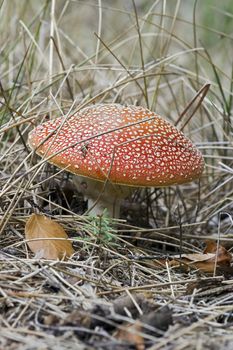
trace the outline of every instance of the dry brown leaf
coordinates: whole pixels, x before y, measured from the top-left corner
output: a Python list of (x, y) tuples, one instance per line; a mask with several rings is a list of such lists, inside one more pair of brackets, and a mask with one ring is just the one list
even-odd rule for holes
[[(27, 243), (32, 252), (41, 258), (50, 259), (60, 259), (71, 256), (74, 252), (71, 242), (69, 241), (66, 233), (62, 226), (55, 221), (43, 215), (36, 214), (32, 214), (26, 223), (25, 230), (25, 235), (27, 240), (38, 239), (34, 241), (28, 241)], [(51, 238), (58, 238), (56, 240)]]
[[(188, 254), (182, 254), (182, 259), (186, 259), (190, 261), (191, 262), (203, 262), (208, 261), (214, 258), (215, 256), (215, 254), (211, 253), (192, 253)], [(175, 258), (179, 259), (181, 257), (179, 256), (175, 256)]]
[(204, 251), (204, 254), (209, 253), (213, 253), (214, 255), (213, 261), (214, 259), (215, 261), (216, 254), (217, 252), (217, 264), (223, 266), (229, 266), (232, 260), (232, 256), (230, 252), (228, 252), (226, 248), (221, 245), (218, 246), (216, 242), (212, 241), (206, 241), (206, 247)]
[(142, 325), (140, 321), (137, 321), (133, 324), (129, 323), (124, 325), (124, 330), (123, 328), (118, 330), (115, 335), (115, 338), (121, 341), (124, 341), (130, 344), (134, 345), (136, 350), (143, 350), (145, 349), (144, 340), (143, 338), (139, 333), (143, 332), (142, 331)]
[(197, 269), (203, 272), (205, 272), (210, 273), (214, 271), (214, 266), (215, 266), (213, 261), (207, 260), (194, 261), (187, 258), (180, 258), (182, 259), (172, 260), (169, 262), (169, 266), (174, 267), (179, 267), (181, 263), (182, 265), (182, 267), (191, 268)]
[[(215, 263), (216, 257), (217, 259), (217, 267), (230, 267), (232, 259), (232, 255), (224, 247), (219, 244), (218, 248), (216, 243), (212, 241), (208, 241), (205, 249), (203, 253), (187, 254), (178, 255), (172, 257), (172, 260), (168, 261), (168, 265), (172, 267), (178, 267), (182, 264), (185, 267), (192, 267), (200, 270), (204, 272), (210, 273), (214, 271), (215, 267)], [(166, 265), (166, 260), (164, 259), (158, 260), (157, 261), (158, 264)], [(217, 257), (216, 256), (217, 253)]]

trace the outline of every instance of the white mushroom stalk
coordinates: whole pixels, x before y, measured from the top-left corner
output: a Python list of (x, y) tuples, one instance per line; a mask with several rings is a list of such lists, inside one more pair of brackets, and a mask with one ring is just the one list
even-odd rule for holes
[[(128, 195), (131, 187), (161, 187), (185, 183), (200, 178), (204, 168), (204, 161), (200, 152), (185, 135), (156, 113), (142, 107), (134, 106), (124, 106), (117, 104), (101, 104), (86, 108), (66, 119), (59, 117), (36, 127), (29, 135), (29, 146), (41, 156), (47, 156), (49, 162), (74, 174), (83, 177), (75, 180), (79, 188), (88, 200), (88, 205), (91, 210), (91, 214), (101, 214), (106, 207), (110, 215), (114, 217), (119, 217), (119, 207), (121, 199)], [(82, 184), (86, 183), (86, 188), (82, 188)]]
[(105, 183), (79, 176), (74, 176), (74, 183), (79, 191), (84, 195), (84, 199), (88, 200), (88, 209), (87, 213), (93, 216), (97, 216), (102, 215), (105, 210), (109, 216), (115, 218), (119, 218), (120, 214), (120, 207), (122, 199), (128, 197), (132, 192), (133, 188), (126, 186), (117, 185), (106, 182)]

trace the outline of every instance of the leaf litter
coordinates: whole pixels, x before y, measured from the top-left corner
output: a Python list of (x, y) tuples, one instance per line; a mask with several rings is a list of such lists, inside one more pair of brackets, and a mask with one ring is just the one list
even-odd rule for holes
[(220, 245), (218, 247), (215, 242), (211, 241), (207, 241), (207, 243), (203, 253), (196, 253), (188, 254), (174, 255), (170, 258), (166, 259), (157, 259), (155, 264), (165, 265), (166, 261), (168, 261), (168, 265), (172, 267), (181, 267), (188, 269), (196, 269), (205, 272), (210, 273), (214, 272), (216, 268), (223, 271), (224, 267), (230, 270), (232, 260), (232, 256), (230, 252), (228, 252), (226, 248)]
[[(108, 241), (101, 241), (96, 249), (97, 256), (92, 250), (92, 255), (81, 254), (79, 259), (74, 258), (73, 251), (78, 253), (80, 246), (88, 244), (86, 240), (81, 244), (79, 239), (73, 239), (73, 245), (58, 245), (55, 236), (67, 241), (67, 236), (61, 224), (43, 215), (33, 214), (25, 224), (28, 239), (32, 239), (32, 233), (38, 238), (49, 238), (53, 246), (46, 250), (46, 239), (30, 247), (32, 258), (16, 259), (11, 253), (2, 251), (1, 260), (1, 311), (5, 318), (1, 320), (0, 334), (4, 334), (4, 344), (16, 341), (23, 334), (27, 335), (28, 342), (39, 334), (52, 334), (60, 337), (61, 345), (67, 334), (89, 349), (109, 349), (107, 348), (124, 349), (133, 348), (142, 350), (152, 347), (156, 344), (167, 344), (171, 341), (175, 341), (174, 334), (186, 324), (198, 329), (200, 319), (215, 320), (216, 327), (224, 322), (230, 311), (228, 294), (233, 284), (228, 284), (223, 275), (214, 277), (212, 272), (217, 258), (217, 267), (230, 268), (231, 255), (224, 247), (208, 241), (203, 253), (185, 254), (167, 259), (171, 280), (169, 280), (163, 260), (152, 259), (155, 265), (140, 264), (140, 260), (122, 260), (121, 256), (115, 256)], [(127, 282), (118, 283), (121, 269), (130, 277), (136, 271), (140, 277), (138, 286), (129, 287)], [(15, 333), (9, 334), (8, 330), (10, 325), (12, 312), (16, 306), (20, 309), (14, 318)], [(32, 256), (42, 251), (49, 255), (45, 258)], [(29, 320), (33, 325), (31, 334), (27, 326)], [(182, 339), (190, 339), (189, 332), (183, 334)], [(180, 264), (188, 266), (186, 270), (179, 270)], [(64, 260), (64, 251), (71, 256)], [(100, 239), (94, 235), (89, 242)], [(213, 302), (223, 307), (215, 309)], [(192, 275), (195, 267), (195, 275), (199, 270), (199, 276)], [(24, 345), (24, 349), (29, 349), (29, 343)], [(120, 251), (119, 245), (112, 245)], [(156, 275), (160, 276), (155, 284)], [(45, 341), (49, 343), (49, 338)]]
[(37, 258), (52, 259), (58, 259), (67, 258), (71, 256), (74, 252), (71, 242), (68, 240), (68, 236), (62, 226), (54, 220), (52, 220), (44, 215), (32, 214), (26, 223), (25, 228), (25, 236), (27, 240), (27, 243), (32, 252), (35, 253)]

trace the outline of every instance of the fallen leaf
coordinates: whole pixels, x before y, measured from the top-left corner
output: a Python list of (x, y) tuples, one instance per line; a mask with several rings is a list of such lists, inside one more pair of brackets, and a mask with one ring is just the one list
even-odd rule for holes
[[(56, 260), (71, 256), (74, 252), (71, 242), (69, 241), (66, 233), (62, 226), (55, 221), (43, 215), (36, 214), (32, 214), (26, 223), (25, 230), (25, 235), (27, 240), (29, 240), (27, 243), (32, 252), (41, 258)], [(33, 239), (37, 239), (33, 241), (29, 241)]]
[[(217, 264), (216, 267), (218, 268), (222, 267), (229, 268), (232, 260), (232, 255), (221, 245), (217, 246), (215, 242), (208, 241), (205, 249), (203, 253), (187, 254), (177, 255), (173, 255), (171, 260), (167, 264), (172, 267), (180, 267), (182, 264), (182, 267), (199, 269), (204, 272), (210, 273), (214, 271), (215, 267), (215, 260)], [(157, 266), (161, 266), (161, 264), (166, 267), (166, 259), (158, 259), (154, 262)]]
[(214, 255), (214, 259), (212, 260), (215, 260), (217, 253), (217, 264), (223, 266), (230, 266), (231, 260), (232, 262), (232, 257), (231, 253), (228, 252), (226, 248), (221, 245), (217, 245), (217, 243), (213, 241), (207, 241), (206, 243), (206, 247), (203, 253), (205, 254), (208, 253), (213, 253)]
[(145, 348), (143, 336), (139, 334), (142, 332), (142, 325), (140, 321), (136, 321), (134, 324), (128, 323), (124, 325), (121, 326), (125, 328), (123, 328), (119, 329), (115, 334), (115, 338), (121, 341), (127, 342), (129, 344), (134, 345), (135, 349), (138, 350), (144, 350)]
[[(202, 262), (209, 261), (209, 260), (214, 258), (215, 256), (215, 254), (213, 253), (191, 253), (189, 254), (182, 254), (182, 259), (186, 259), (190, 261), (191, 262)], [(181, 256), (176, 256), (176, 258), (178, 258)]]

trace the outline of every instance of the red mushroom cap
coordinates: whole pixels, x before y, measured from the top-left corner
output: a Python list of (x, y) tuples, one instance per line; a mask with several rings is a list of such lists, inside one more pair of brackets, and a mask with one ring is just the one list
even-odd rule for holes
[(108, 179), (114, 183), (131, 186), (154, 186), (159, 187), (188, 182), (199, 178), (204, 168), (204, 163), (202, 155), (192, 143), (177, 129), (158, 115), (145, 108), (136, 106), (124, 106), (117, 104), (101, 104), (86, 108), (66, 119), (61, 117), (38, 126), (29, 135), (29, 145), (41, 156), (47, 157), (49, 162), (72, 173), (101, 181)]

